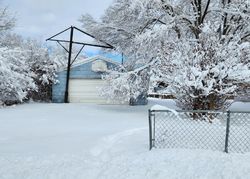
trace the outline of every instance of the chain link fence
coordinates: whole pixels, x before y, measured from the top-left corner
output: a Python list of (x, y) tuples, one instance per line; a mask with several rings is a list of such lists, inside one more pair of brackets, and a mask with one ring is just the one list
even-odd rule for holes
[(158, 110), (149, 110), (149, 128), (150, 150), (154, 147), (155, 148), (179, 148), (200, 149), (204, 149), (228, 152), (241, 153), (250, 152), (250, 112), (236, 112), (228, 111), (224, 112), (212, 111), (180, 111)]

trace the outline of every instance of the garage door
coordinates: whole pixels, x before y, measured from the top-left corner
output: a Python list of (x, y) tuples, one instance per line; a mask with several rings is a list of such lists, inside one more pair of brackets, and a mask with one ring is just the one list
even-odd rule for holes
[(100, 79), (70, 79), (69, 84), (69, 102), (74, 103), (84, 103), (101, 104), (105, 104), (107, 103), (105, 99), (105, 98), (99, 96), (98, 89), (105, 83)]

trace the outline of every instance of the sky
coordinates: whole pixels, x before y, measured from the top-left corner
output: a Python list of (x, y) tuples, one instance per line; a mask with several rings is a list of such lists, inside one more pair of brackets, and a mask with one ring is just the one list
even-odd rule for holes
[(8, 6), (10, 11), (14, 13), (17, 20), (17, 23), (14, 31), (26, 37), (30, 37), (38, 39), (42, 41), (60, 31), (72, 25), (79, 27), (81, 27), (81, 25), (78, 21), (82, 14), (88, 13), (92, 15), (93, 17), (98, 18), (103, 14), (106, 8), (111, 4), (113, 0), (1, 0), (3, 5)]
[[(13, 13), (17, 20), (16, 23), (16, 27), (12, 30), (16, 33), (26, 38), (32, 38), (42, 42), (46, 46), (50, 48), (51, 46), (55, 45), (55, 42), (46, 42), (46, 39), (63, 30), (71, 26), (72, 25), (82, 29), (82, 24), (78, 20), (82, 15), (87, 13), (91, 15), (96, 19), (100, 18), (104, 13), (107, 8), (112, 4), (113, 0), (0, 0), (1, 4), (9, 8), (9, 11)], [(98, 55), (102, 55), (116, 60), (121, 62), (121, 55), (113, 54), (108, 54), (101, 52), (96, 48), (85, 47), (83, 53), (88, 56)], [(79, 39), (75, 41), (80, 41), (82, 40), (87, 42), (94, 41), (91, 39), (81, 37), (79, 33), (74, 33), (76, 37), (73, 39)], [(63, 39), (68, 38), (69, 34), (65, 33), (64, 36), (61, 36)], [(73, 47), (79, 49), (81, 47)]]

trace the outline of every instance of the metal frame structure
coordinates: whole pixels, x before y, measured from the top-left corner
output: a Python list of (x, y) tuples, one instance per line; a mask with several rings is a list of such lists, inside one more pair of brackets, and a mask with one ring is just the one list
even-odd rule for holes
[[(67, 72), (66, 85), (65, 93), (64, 98), (64, 102), (67, 103), (69, 102), (68, 98), (69, 82), (70, 74), (70, 70), (71, 66), (80, 54), (85, 46), (89, 46), (93, 47), (111, 49), (115, 49), (113, 46), (103, 41), (98, 39), (94, 36), (74, 26), (72, 26), (58, 33), (47, 39), (45, 40), (48, 41), (53, 41), (58, 43), (68, 54)], [(94, 39), (101, 43), (99, 44), (90, 43), (80, 42), (74, 41), (74, 30), (76, 30), (81, 33)], [(73, 44), (83, 45), (79, 51), (72, 61), (71, 62), (72, 54), (72, 50)], [(69, 40), (56, 39), (55, 37), (56, 37), (64, 33), (65, 32), (69, 31), (70, 29), (70, 35)], [(61, 43), (69, 43), (69, 49), (68, 49)]]

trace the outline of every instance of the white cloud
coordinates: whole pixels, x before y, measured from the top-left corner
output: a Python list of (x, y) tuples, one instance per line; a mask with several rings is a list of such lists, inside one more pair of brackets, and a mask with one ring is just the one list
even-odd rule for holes
[(56, 15), (54, 13), (50, 12), (50, 13), (43, 14), (41, 18), (41, 20), (45, 23), (54, 23), (57, 19)]
[(41, 40), (43, 40), (52, 35), (58, 32), (71, 25), (79, 26), (81, 25), (78, 21), (79, 17), (83, 14), (88, 13), (92, 15), (96, 18), (100, 17), (104, 12), (105, 9), (111, 4), (113, 0), (4, 0), (2, 4), (9, 6), (10, 10), (16, 12), (17, 26), (15, 32), (19, 33), (27, 37), (38, 38)]

